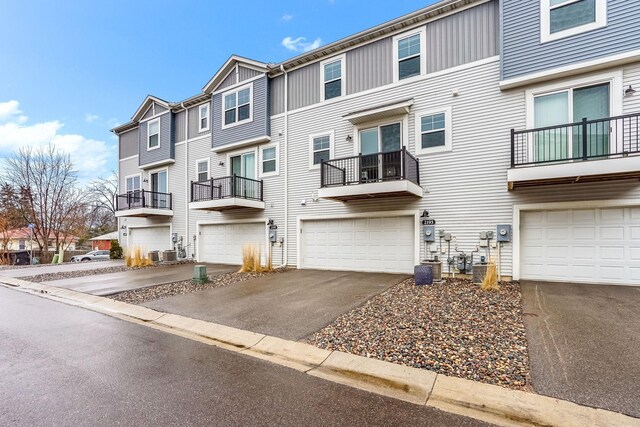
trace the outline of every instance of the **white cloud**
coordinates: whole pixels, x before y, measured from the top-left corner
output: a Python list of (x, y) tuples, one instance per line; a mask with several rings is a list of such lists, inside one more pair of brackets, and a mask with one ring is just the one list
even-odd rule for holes
[(293, 19), (293, 15), (287, 14), (285, 13), (282, 17), (281, 19), (286, 22), (291, 21)]
[(301, 52), (299, 51), (307, 52), (313, 50), (317, 48), (321, 45), (322, 41), (320, 38), (316, 38), (313, 42), (307, 42), (307, 39), (304, 37), (299, 37), (294, 39), (288, 36), (282, 40), (282, 45), (287, 49), (294, 52)]
[(92, 123), (99, 119), (99, 116), (94, 114), (86, 113), (85, 116), (85, 122), (90, 123)]
[[(43, 147), (52, 144), (60, 150), (69, 154), (78, 173), (79, 180), (83, 183), (89, 182), (99, 176), (106, 176), (110, 171), (110, 164), (117, 154), (117, 144), (109, 144), (104, 141), (95, 140), (76, 134), (65, 134), (61, 133), (64, 124), (57, 120), (32, 124), (26, 124), (19, 112), (18, 103), (12, 104), (12, 111), (5, 106), (10, 103), (0, 103), (0, 118), (4, 118), (5, 123), (0, 123), (0, 158), (21, 148), (30, 147), (34, 148)], [(14, 113), (2, 115), (5, 110), (14, 112)]]
[(28, 119), (26, 115), (22, 115), (22, 111), (19, 110), (19, 102), (15, 100), (11, 100), (6, 102), (0, 102), (0, 123), (4, 122), (11, 121), (19, 123), (25, 123)]

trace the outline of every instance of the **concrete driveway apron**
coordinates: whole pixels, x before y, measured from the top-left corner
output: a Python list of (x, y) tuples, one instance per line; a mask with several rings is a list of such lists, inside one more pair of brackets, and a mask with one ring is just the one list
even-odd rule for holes
[(144, 305), (154, 309), (209, 321), (256, 332), (293, 340), (299, 340), (322, 328), (339, 316), (362, 304), (375, 295), (402, 281), (406, 276), (393, 274), (307, 270), (293, 270), (283, 273), (276, 273), (224, 287), (185, 295), (180, 295), (149, 302)]
[(528, 338), (533, 387), (538, 393), (590, 406), (597, 407), (640, 417), (640, 287), (571, 284), (567, 283), (547, 283), (522, 281), (524, 319)]
[[(144, 269), (130, 270), (114, 273), (102, 274), (44, 282), (47, 284), (58, 287), (65, 288), (100, 296), (110, 295), (124, 291), (180, 281), (187, 280), (193, 277), (194, 264), (177, 264)], [(205, 264), (209, 275), (221, 274), (236, 271), (239, 267), (219, 264)]]

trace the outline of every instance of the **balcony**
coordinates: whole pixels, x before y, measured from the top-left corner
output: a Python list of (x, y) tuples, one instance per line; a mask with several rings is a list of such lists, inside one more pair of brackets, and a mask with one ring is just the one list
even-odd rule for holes
[(263, 181), (234, 175), (220, 178), (213, 178), (205, 181), (191, 182), (191, 201), (188, 208), (195, 210), (204, 210), (217, 211), (242, 208), (259, 209), (265, 209), (265, 204), (263, 198)]
[(636, 178), (640, 178), (640, 113), (594, 120), (584, 119), (580, 122), (519, 131), (511, 130), (511, 167), (508, 171), (508, 189), (512, 190), (521, 187)]
[(321, 187), (318, 192), (318, 197), (346, 202), (351, 200), (366, 199), (381, 197), (396, 197), (401, 196), (422, 197), (423, 191), (420, 185), (418, 160), (403, 148), (401, 151), (383, 152), (329, 160), (321, 163)]
[(140, 217), (163, 216), (173, 216), (172, 203), (172, 194), (143, 190), (137, 190), (116, 196), (116, 217)]

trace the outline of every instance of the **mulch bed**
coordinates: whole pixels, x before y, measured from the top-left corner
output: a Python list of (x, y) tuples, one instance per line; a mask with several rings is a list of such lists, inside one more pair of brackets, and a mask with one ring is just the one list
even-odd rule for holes
[(443, 283), (430, 286), (415, 286), (413, 279), (407, 279), (339, 318), (326, 327), (307, 338), (307, 342), (321, 348), (342, 351), (418, 368), (423, 368), (447, 375), (518, 389), (530, 390), (530, 377), (527, 344), (522, 316), (521, 290), (518, 283), (502, 282), (499, 291), (487, 292), (465, 279), (446, 279)]
[(213, 275), (208, 275), (210, 283), (200, 284), (195, 284), (188, 280), (127, 291), (112, 295), (107, 297), (115, 300), (135, 304), (142, 304), (148, 301), (210, 289), (218, 288), (232, 284), (271, 274), (276, 274), (285, 272), (289, 269), (276, 269), (269, 272), (262, 272), (258, 273), (252, 272), (242, 273), (236, 272)]

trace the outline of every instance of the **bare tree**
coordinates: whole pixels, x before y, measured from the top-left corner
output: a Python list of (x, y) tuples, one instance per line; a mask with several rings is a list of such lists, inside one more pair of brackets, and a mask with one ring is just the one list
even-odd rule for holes
[(44, 148), (22, 148), (5, 160), (6, 166), (3, 177), (5, 182), (12, 187), (13, 191), (18, 195), (18, 206), (19, 213), (27, 222), (35, 224), (34, 233), (40, 249), (48, 251), (50, 238), (54, 236), (56, 249), (60, 248), (62, 241), (62, 236), (70, 231), (74, 219), (74, 214), (80, 205), (84, 204), (84, 193), (77, 190), (77, 173), (74, 169), (69, 155), (58, 151), (51, 145)]
[(91, 182), (87, 190), (91, 201), (92, 206), (90, 219), (89, 229), (99, 234), (103, 234), (116, 229), (117, 225), (115, 214), (116, 212), (116, 200), (118, 188), (118, 176), (114, 171), (108, 178), (99, 178)]

